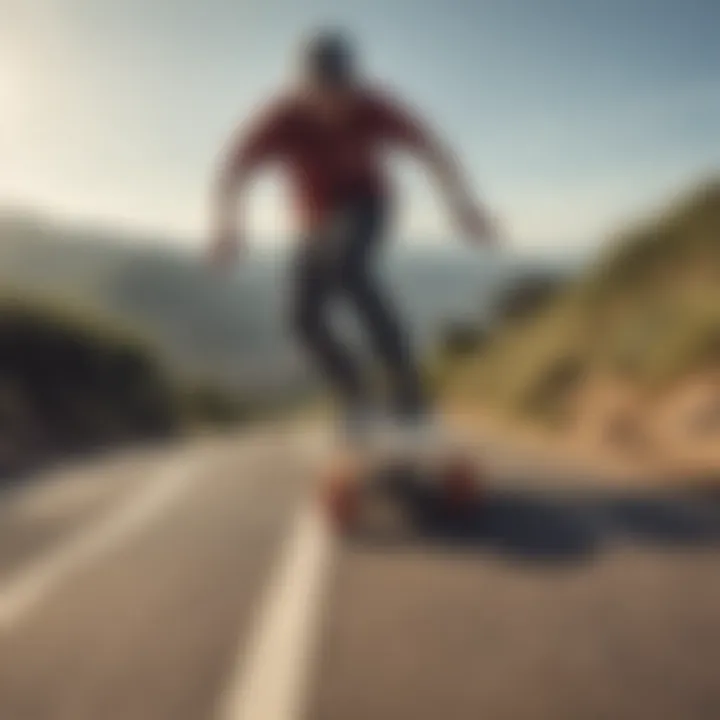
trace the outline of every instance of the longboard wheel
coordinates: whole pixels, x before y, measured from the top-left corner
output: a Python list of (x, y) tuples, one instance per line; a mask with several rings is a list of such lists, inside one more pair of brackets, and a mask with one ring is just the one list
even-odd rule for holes
[(453, 511), (465, 511), (474, 507), (478, 502), (480, 495), (480, 480), (477, 468), (468, 458), (451, 458), (442, 469), (442, 483), (447, 503)]
[(322, 500), (331, 523), (336, 530), (343, 532), (350, 530), (358, 518), (360, 501), (358, 488), (355, 479), (345, 474), (337, 474), (329, 476), (322, 489)]

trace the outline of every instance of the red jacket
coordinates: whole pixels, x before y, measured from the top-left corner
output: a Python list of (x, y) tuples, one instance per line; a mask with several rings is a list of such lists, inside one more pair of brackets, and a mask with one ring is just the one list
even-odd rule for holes
[(321, 222), (327, 213), (347, 199), (360, 194), (388, 194), (389, 186), (384, 167), (384, 151), (393, 147), (422, 148), (426, 141), (426, 135), (419, 122), (407, 111), (385, 94), (373, 89), (364, 89), (357, 92), (344, 112), (331, 120), (324, 119), (307, 99), (300, 95), (282, 97), (272, 102), (252, 119), (250, 130), (244, 129), (232, 152), (231, 163), (236, 169), (245, 171), (270, 161), (280, 162), (289, 175), (302, 225), (308, 229)]

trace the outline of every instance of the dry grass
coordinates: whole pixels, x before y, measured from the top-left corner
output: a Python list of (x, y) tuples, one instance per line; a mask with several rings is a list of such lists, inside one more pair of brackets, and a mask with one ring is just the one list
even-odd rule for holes
[[(702, 403), (720, 406), (720, 390), (715, 390), (720, 367), (720, 181), (706, 184), (662, 214), (617, 237), (596, 264), (539, 310), (515, 322), (502, 323), (480, 350), (463, 359), (444, 359), (437, 374), (450, 402), (498, 410), (500, 415), (578, 438), (595, 434), (597, 443), (611, 442), (645, 448), (644, 452), (703, 458), (720, 467), (718, 454), (701, 446), (705, 443), (720, 448), (720, 420), (714, 426), (712, 441), (698, 439), (692, 416), (714, 413)], [(665, 435), (651, 422), (659, 413), (665, 418)], [(671, 420), (694, 396), (695, 410), (685, 408), (683, 419)], [(691, 388), (703, 384), (711, 399), (701, 399)]]

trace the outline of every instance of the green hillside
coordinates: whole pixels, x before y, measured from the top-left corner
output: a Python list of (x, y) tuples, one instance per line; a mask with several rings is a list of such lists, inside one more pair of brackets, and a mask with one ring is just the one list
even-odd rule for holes
[(6, 293), (0, 297), (0, 479), (34, 464), (70, 453), (134, 441), (167, 438), (198, 424), (235, 422), (255, 411), (227, 394), (221, 394), (213, 389), (180, 383), (141, 340), (107, 319), (77, 308)]
[(532, 312), (515, 319), (505, 319), (491, 332), (491, 339), (455, 374), (454, 389), (523, 415), (560, 421), (568, 418), (573, 397), (589, 377), (618, 377), (649, 396), (666, 390), (687, 377), (720, 370), (720, 180), (714, 180), (681, 198), (665, 211), (614, 238), (608, 249), (586, 272)]

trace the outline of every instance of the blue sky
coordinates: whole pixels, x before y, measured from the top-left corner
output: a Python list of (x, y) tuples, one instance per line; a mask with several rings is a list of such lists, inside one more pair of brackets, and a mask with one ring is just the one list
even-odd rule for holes
[[(363, 45), (367, 70), (399, 88), (406, 100), (422, 110), (459, 151), (480, 193), (496, 207), (518, 247), (549, 247), (594, 243), (608, 231), (720, 167), (720, 3), (716, 0), (112, 0), (0, 0), (0, 200), (71, 217), (151, 230), (187, 241), (200, 235), (207, 223), (207, 186), (218, 149), (234, 125), (288, 75), (299, 35), (319, 23), (347, 26)], [(426, 177), (409, 161), (397, 167), (397, 183), (404, 191), (399, 230), (404, 236), (445, 237), (452, 228)], [(251, 231), (258, 236), (285, 235), (290, 229), (277, 178), (266, 176), (252, 199)]]

